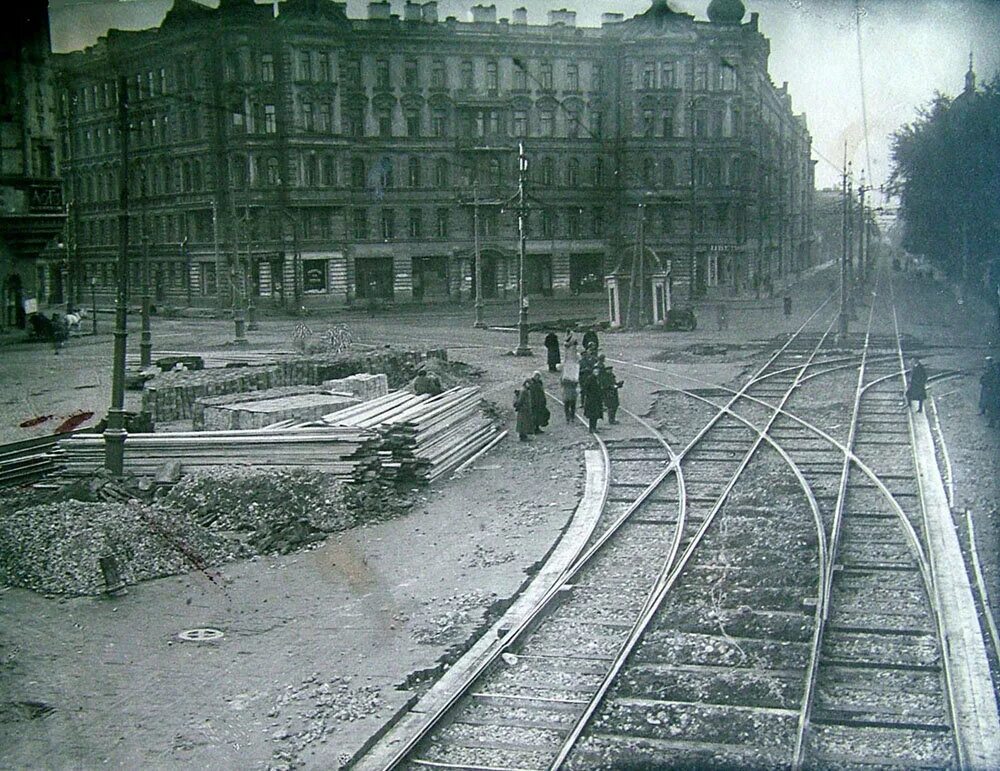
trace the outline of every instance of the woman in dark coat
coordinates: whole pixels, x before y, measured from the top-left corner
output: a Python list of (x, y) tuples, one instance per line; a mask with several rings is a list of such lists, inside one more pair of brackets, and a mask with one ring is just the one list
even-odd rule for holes
[(618, 390), (623, 385), (623, 381), (617, 381), (614, 374), (612, 367), (604, 367), (600, 372), (599, 378), (601, 385), (604, 404), (607, 410), (608, 420), (609, 424), (617, 424), (616, 416), (619, 405), (619, 397)]
[(597, 421), (603, 417), (603, 397), (600, 379), (600, 372), (595, 368), (590, 374), (585, 383), (581, 383), (581, 392), (584, 402), (583, 411), (589, 422), (589, 430), (596, 433)]
[(557, 371), (557, 365), (561, 362), (560, 347), (560, 343), (557, 335), (553, 332), (549, 332), (544, 339), (544, 344), (547, 350), (547, 362), (549, 371), (553, 372)]
[(584, 333), (582, 339), (582, 344), (585, 350), (592, 347), (595, 352), (599, 349), (599, 341), (597, 333), (592, 327)]
[(913, 401), (917, 401), (918, 405), (917, 412), (921, 412), (923, 403), (926, 398), (926, 392), (927, 374), (925, 369), (919, 358), (914, 358), (910, 373), (909, 382), (906, 394), (908, 404)]
[(517, 415), (516, 426), (516, 430), (521, 441), (527, 441), (530, 434), (535, 433), (535, 428), (533, 416), (531, 386), (531, 379), (525, 380), (520, 389), (515, 391), (514, 407)]
[(532, 412), (535, 429), (534, 433), (538, 434), (543, 433), (542, 427), (548, 425), (550, 414), (547, 407), (543, 381), (540, 372), (536, 371), (529, 381), (532, 400)]

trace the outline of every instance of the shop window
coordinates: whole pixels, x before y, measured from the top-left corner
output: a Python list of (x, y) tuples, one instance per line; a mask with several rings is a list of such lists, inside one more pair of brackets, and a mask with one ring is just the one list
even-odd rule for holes
[(327, 260), (303, 260), (303, 290), (305, 293), (320, 294), (327, 292)]

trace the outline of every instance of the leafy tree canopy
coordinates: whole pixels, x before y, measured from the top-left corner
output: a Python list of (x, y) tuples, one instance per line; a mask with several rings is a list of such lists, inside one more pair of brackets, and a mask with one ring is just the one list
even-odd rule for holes
[(968, 278), (982, 277), (989, 263), (1000, 257), (1000, 76), (996, 76), (982, 89), (969, 89), (953, 99), (939, 93), (920, 112), (916, 121), (897, 130), (892, 137), (892, 168), (888, 192), (900, 200), (904, 228), (903, 245), (909, 252), (926, 256), (949, 275), (961, 276), (964, 249), (968, 250)]

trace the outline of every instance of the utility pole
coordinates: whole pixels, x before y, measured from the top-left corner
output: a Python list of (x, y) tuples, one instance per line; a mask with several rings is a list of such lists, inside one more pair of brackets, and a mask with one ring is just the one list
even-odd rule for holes
[(858, 241), (858, 267), (859, 281), (863, 286), (867, 280), (867, 261), (865, 251), (865, 231), (866, 227), (865, 216), (865, 195), (869, 187), (865, 187), (863, 180), (858, 189), (859, 195)]
[(848, 291), (847, 302), (848, 314), (851, 319), (855, 318), (854, 297), (855, 276), (853, 246), (854, 246), (853, 235), (854, 222), (853, 213), (853, 182), (852, 165), (849, 161), (848, 168), (847, 191), (845, 197), (845, 205), (846, 209), (845, 216), (845, 236), (847, 252), (847, 275)]
[(245, 315), (242, 292), (243, 278), (242, 262), (240, 255), (238, 231), (239, 227), (236, 211), (234, 194), (230, 194), (231, 214), (231, 228), (233, 243), (233, 262), (229, 273), (232, 298), (232, 311), (234, 324), (235, 344), (240, 345), (248, 344), (245, 333)]
[(525, 288), (525, 264), (527, 207), (525, 197), (525, 179), (528, 168), (528, 160), (525, 154), (523, 140), (518, 147), (519, 154), (518, 163), (518, 222), (519, 244), (519, 312), (518, 324), (519, 342), (514, 355), (521, 356), (531, 356), (532, 352), (528, 344), (528, 300)]
[(842, 178), (842, 194), (844, 201), (842, 207), (843, 211), (842, 222), (842, 248), (840, 282), (840, 310), (838, 320), (838, 332), (842, 342), (847, 336), (849, 331), (847, 304), (848, 300), (847, 263), (847, 179), (846, 146), (845, 142), (845, 163)]
[(118, 122), (120, 149), (119, 190), (119, 244), (117, 264), (116, 301), (116, 321), (113, 335), (114, 339), (111, 404), (104, 436), (105, 440), (105, 467), (113, 474), (120, 476), (123, 472), (126, 434), (124, 415), (124, 391), (127, 329), (127, 302), (128, 220), (128, 177), (130, 165), (129, 150), (129, 126), (127, 88), (127, 78), (123, 75), (118, 76)]
[(479, 215), (478, 178), (473, 184), (474, 255), (475, 289), (475, 299), (474, 303), (475, 313), (474, 328), (485, 328), (483, 317), (483, 304), (482, 281), (479, 221)]
[[(152, 347), (150, 313), (151, 309), (150, 290), (150, 239), (147, 231), (145, 194), (143, 190), (143, 199), (141, 213), (142, 275), (140, 351), (140, 367), (145, 368), (151, 366), (151, 353)], [(140, 176), (141, 185), (145, 186), (145, 180)]]

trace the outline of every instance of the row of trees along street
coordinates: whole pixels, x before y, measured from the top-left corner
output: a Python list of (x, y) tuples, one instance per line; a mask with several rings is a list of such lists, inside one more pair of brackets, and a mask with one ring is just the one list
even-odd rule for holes
[(893, 135), (892, 168), (888, 192), (900, 201), (900, 214), (904, 223), (903, 246), (908, 252), (926, 257), (947, 276), (961, 277), (963, 283), (986, 284), (994, 295), (1000, 282), (1000, 74), (983, 88), (976, 88), (975, 77), (970, 65), (964, 92), (954, 99), (938, 92), (927, 107), (922, 108), (916, 121), (897, 130)]

